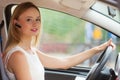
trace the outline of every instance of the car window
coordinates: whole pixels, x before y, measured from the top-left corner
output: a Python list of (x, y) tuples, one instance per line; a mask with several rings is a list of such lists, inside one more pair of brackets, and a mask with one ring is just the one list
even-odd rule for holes
[[(43, 24), (43, 30), (41, 40), (40, 49), (44, 52), (50, 55), (51, 55), (62, 58), (65, 57), (76, 54), (77, 53), (84, 51), (105, 42), (106, 41), (111, 38), (113, 39), (113, 43), (114, 42), (117, 44), (119, 42), (119, 38), (110, 32), (107, 31), (91, 23), (78, 18), (64, 13), (51, 10), (41, 8), (43, 9), (41, 9)], [(79, 65), (82, 66), (91, 66), (95, 62), (99, 55), (97, 55), (92, 58), (86, 61)], [(116, 52), (114, 52), (115, 54), (112, 55), (115, 57), (111, 57), (110, 62), (110, 63), (112, 62), (111, 66), (112, 64), (113, 66), (116, 57)]]
[[(63, 58), (68, 56), (73, 55), (91, 48), (95, 46), (100, 45), (102, 43), (103, 43), (109, 39), (112, 38), (114, 43), (118, 46), (116, 47), (119, 48), (120, 47), (118, 43), (120, 41), (118, 37), (110, 32), (107, 31), (103, 29), (98, 26), (94, 25), (94, 24), (81, 19), (68, 14), (43, 8), (39, 8), (42, 16), (42, 32), (40, 40), (40, 45), (39, 49), (43, 52), (49, 55), (51, 55), (59, 58)], [(98, 59), (99, 55), (95, 55), (95, 56), (78, 65), (79, 66), (89, 67), (93, 65), (97, 59)], [(119, 51), (119, 49), (116, 49), (116, 51), (114, 51), (112, 55), (113, 55), (108, 62), (109, 65), (113, 67), (115, 63), (115, 60), (116, 56)], [(14, 5), (11, 9), (11, 12), (13, 12), (15, 7)]]

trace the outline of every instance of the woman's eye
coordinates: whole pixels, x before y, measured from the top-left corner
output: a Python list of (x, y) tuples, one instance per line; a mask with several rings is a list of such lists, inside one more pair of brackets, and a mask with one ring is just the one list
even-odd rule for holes
[(32, 21), (32, 19), (27, 19), (27, 21)]
[(36, 19), (36, 21), (40, 21), (40, 19)]

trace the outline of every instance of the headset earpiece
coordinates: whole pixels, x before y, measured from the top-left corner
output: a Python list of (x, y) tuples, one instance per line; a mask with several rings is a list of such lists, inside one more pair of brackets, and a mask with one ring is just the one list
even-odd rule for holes
[(19, 24), (15, 23), (15, 26), (19, 28), (21, 28), (21, 26)]

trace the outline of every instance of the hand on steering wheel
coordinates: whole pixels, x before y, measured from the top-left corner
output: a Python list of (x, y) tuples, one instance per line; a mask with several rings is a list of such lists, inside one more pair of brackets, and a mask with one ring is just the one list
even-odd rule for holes
[(103, 52), (97, 61), (93, 66), (89, 72), (87, 76), (86, 80), (98, 80), (96, 78), (99, 76), (100, 72), (103, 68), (105, 65), (105, 64), (109, 58), (112, 51), (112, 47), (110, 46), (108, 46)]

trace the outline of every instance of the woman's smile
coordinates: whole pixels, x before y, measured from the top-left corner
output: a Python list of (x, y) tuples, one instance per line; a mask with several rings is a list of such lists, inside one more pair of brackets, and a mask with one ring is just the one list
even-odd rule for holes
[(31, 29), (32, 32), (37, 32), (39, 30), (36, 28)]

